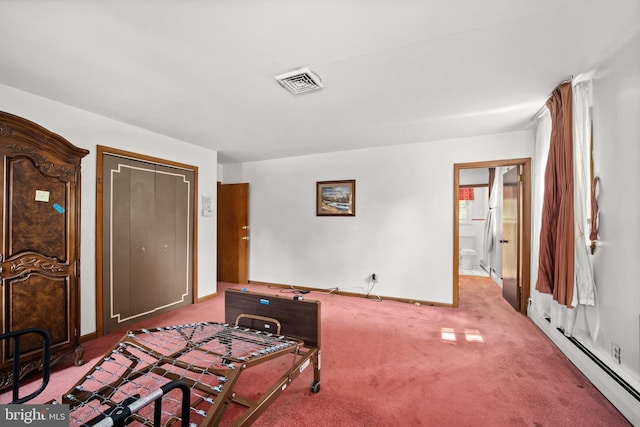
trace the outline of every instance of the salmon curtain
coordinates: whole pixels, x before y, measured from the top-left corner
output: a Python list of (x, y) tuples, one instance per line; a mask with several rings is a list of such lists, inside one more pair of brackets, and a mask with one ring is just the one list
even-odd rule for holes
[(459, 188), (459, 200), (468, 200), (473, 201), (474, 199), (474, 188), (472, 187), (466, 187), (462, 188)]
[(573, 186), (572, 102), (572, 85), (567, 81), (556, 88), (546, 104), (551, 116), (552, 126), (550, 145), (544, 180), (544, 193), (541, 222), (539, 262), (536, 288), (539, 292), (551, 294), (558, 303), (572, 308), (574, 281), (574, 223)]

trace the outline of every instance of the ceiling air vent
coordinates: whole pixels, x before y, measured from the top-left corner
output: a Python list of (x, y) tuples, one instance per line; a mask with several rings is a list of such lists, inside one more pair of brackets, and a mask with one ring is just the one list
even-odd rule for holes
[(319, 76), (312, 71), (307, 67), (303, 67), (280, 74), (275, 77), (279, 84), (294, 94), (298, 94), (321, 89), (323, 88), (323, 86)]

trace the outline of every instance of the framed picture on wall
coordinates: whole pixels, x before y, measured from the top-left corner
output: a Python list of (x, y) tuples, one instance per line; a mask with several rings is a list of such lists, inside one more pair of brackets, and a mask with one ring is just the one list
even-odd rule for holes
[(320, 181), (316, 183), (316, 216), (355, 216), (355, 197), (356, 195), (355, 180), (341, 180), (339, 181)]

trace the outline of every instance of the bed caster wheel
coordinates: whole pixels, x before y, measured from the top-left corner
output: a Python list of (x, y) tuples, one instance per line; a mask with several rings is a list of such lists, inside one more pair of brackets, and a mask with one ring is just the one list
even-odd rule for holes
[(318, 381), (314, 381), (311, 386), (311, 392), (316, 393), (318, 393), (320, 390), (320, 382)]

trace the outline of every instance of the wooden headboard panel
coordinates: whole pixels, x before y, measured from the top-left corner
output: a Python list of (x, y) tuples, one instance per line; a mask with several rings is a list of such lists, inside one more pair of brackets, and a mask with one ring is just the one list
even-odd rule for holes
[[(281, 334), (304, 341), (306, 346), (320, 348), (321, 334), (321, 305), (319, 301), (307, 300), (295, 300), (291, 297), (285, 297), (281, 296), (234, 289), (226, 289), (225, 294), (225, 322), (229, 324), (235, 324), (237, 317), (242, 314), (248, 314), (272, 318), (278, 320), (281, 325)], [(242, 319), (245, 323), (240, 324), (246, 324), (246, 319)], [(259, 327), (253, 327), (257, 329), (264, 329)], [(258, 322), (253, 320), (249, 321)]]

